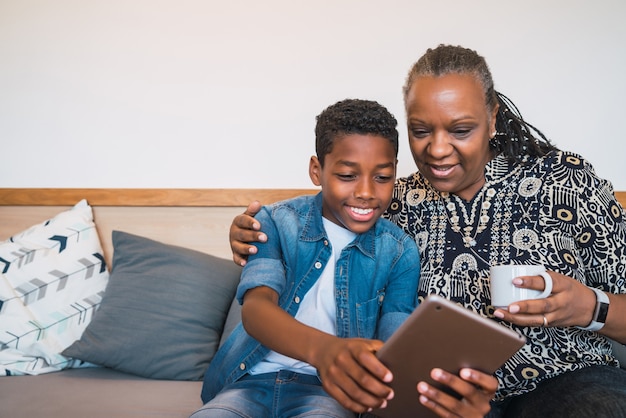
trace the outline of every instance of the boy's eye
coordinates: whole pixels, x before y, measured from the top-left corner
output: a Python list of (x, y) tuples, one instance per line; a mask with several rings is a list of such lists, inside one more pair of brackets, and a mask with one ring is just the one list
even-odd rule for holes
[(338, 173), (337, 176), (340, 180), (347, 181), (353, 180), (355, 177), (355, 175), (353, 174), (344, 174)]
[(386, 183), (392, 181), (393, 181), (393, 176), (382, 175), (378, 175), (377, 177), (376, 175), (376, 181), (377, 181), (381, 183)]

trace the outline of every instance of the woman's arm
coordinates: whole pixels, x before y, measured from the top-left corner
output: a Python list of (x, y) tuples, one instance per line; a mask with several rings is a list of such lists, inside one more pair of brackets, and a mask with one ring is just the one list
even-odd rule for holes
[[(508, 312), (500, 309), (495, 312), (495, 316), (521, 326), (544, 326), (544, 315), (548, 326), (573, 327), (585, 327), (591, 322), (596, 306), (596, 295), (590, 288), (601, 289), (608, 297), (610, 302), (605, 324), (598, 332), (622, 343), (626, 343), (626, 274), (624, 268), (626, 264), (626, 218), (623, 209), (615, 197), (611, 184), (606, 180), (599, 178), (589, 164), (583, 161), (577, 170), (571, 170), (567, 179), (560, 178), (553, 183), (562, 185), (566, 180), (574, 190), (579, 190), (587, 196), (576, 201), (575, 215), (576, 223), (567, 222), (568, 231), (571, 231), (579, 256), (576, 262), (581, 264), (585, 275), (586, 284), (565, 275), (551, 271), (549, 273), (553, 279), (553, 290), (551, 296), (545, 299), (521, 302), (511, 305)], [(521, 277), (517, 282), (517, 286), (542, 290), (544, 285), (541, 277)], [(557, 203), (565, 207), (571, 205), (568, 194), (552, 192), (552, 197), (563, 199)], [(557, 225), (560, 220), (556, 218), (549, 220)]]

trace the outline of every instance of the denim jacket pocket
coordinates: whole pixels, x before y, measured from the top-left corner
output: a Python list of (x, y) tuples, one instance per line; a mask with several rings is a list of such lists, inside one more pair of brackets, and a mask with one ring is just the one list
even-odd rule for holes
[(367, 338), (369, 339), (374, 338), (375, 335), (381, 307), (384, 299), (385, 293), (384, 288), (377, 291), (376, 296), (368, 301), (357, 303), (356, 308), (357, 331), (360, 338)]

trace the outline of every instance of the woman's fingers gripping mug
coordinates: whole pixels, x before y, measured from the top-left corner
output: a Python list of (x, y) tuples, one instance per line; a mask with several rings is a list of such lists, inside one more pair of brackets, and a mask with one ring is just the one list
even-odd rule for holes
[[(546, 271), (544, 265), (500, 265), (490, 267), (490, 284), (492, 305), (497, 308), (501, 308), (506, 307), (512, 303), (522, 300), (547, 298), (551, 293), (553, 284), (551, 276)], [(545, 287), (543, 291), (532, 289), (516, 287), (512, 282), (515, 278), (522, 276), (543, 276)]]

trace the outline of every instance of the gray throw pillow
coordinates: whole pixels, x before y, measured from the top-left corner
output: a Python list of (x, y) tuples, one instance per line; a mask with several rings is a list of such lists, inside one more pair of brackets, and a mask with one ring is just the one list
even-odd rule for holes
[(225, 320), (237, 287), (241, 269), (231, 261), (188, 249), (165, 244), (142, 237), (114, 230), (113, 237), (114, 254), (110, 278), (99, 309), (79, 340), (63, 351), (63, 355), (144, 377), (173, 380), (200, 380), (218, 348)]

